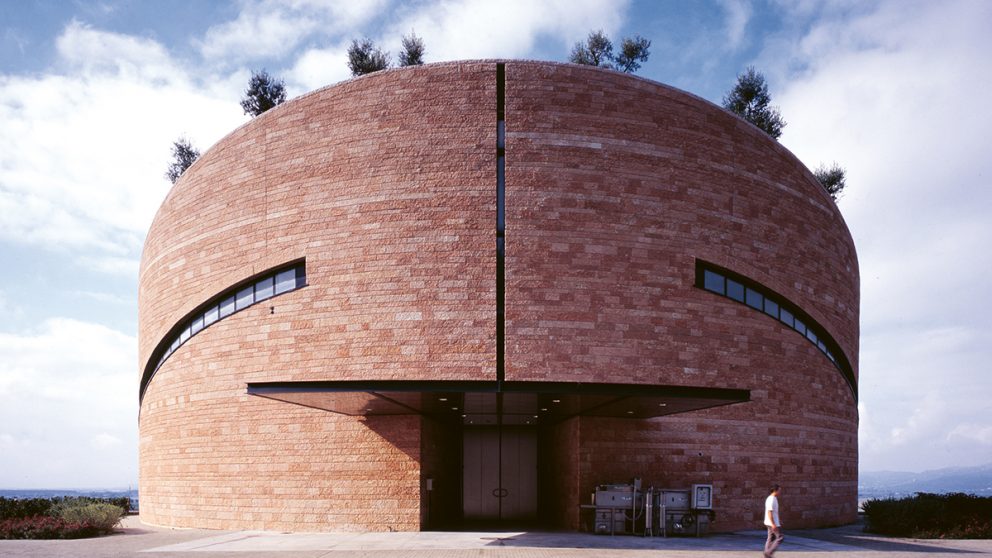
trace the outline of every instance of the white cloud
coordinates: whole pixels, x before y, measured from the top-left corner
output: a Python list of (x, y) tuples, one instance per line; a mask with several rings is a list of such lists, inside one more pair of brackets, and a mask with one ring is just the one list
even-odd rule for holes
[(327, 49), (310, 49), (299, 56), (295, 65), (286, 75), (287, 87), (294, 94), (304, 93), (325, 86), (345, 80), (351, 77), (348, 67), (347, 45), (342, 44), (335, 48)]
[(992, 334), (989, 330), (960, 327), (929, 329), (889, 326), (878, 331), (867, 334), (862, 339), (860, 402), (859, 409), (861, 413), (860, 438), (862, 469), (867, 470), (911, 468), (920, 470), (945, 466), (949, 464), (974, 465), (992, 462), (992, 440), (980, 443), (964, 443), (965, 433), (974, 432), (975, 417), (992, 416), (992, 408), (987, 395), (992, 389), (992, 381), (985, 377), (987, 347), (992, 343)]
[[(456, 0), (397, 7), (390, 23), (385, 24), (380, 34), (370, 36), (379, 46), (390, 53), (391, 62), (395, 65), (403, 36), (414, 32), (426, 42), (426, 62), (491, 58), (521, 58), (532, 52), (538, 39), (544, 37), (560, 43), (564, 52), (577, 40), (586, 36), (591, 29), (602, 29), (609, 35), (619, 28), (629, 4), (628, 0), (606, 3), (595, 0), (551, 0), (535, 3), (524, 0)], [(353, 39), (371, 35), (357, 27), (347, 32), (336, 33), (333, 45), (306, 49), (288, 72), (286, 78), (294, 92), (304, 92), (351, 78), (347, 65), (347, 49)]]
[(4, 291), (0, 289), (0, 314), (5, 315), (16, 314), (20, 314), (23, 310), (17, 306), (10, 301)]
[(56, 47), (62, 64), (76, 72), (85, 74), (110, 73), (129, 79), (134, 79), (164, 83), (172, 83), (183, 78), (185, 74), (171, 59), (165, 48), (157, 42), (148, 39), (93, 29), (77, 21), (72, 21), (66, 27), (63, 33), (56, 41)]
[(262, 2), (256, 1), (245, 2), (238, 16), (235, 20), (216, 25), (208, 29), (203, 41), (196, 41), (205, 60), (221, 64), (256, 59), (278, 59), (288, 54), (310, 36), (318, 32), (323, 35), (352, 34), (376, 15), (386, 10), (386, 0), (334, 1), (283, 0)]
[(123, 441), (119, 438), (103, 431), (102, 433), (98, 434), (91, 439), (91, 445), (97, 449), (104, 449), (122, 445)]
[[(992, 447), (992, 424), (963, 423), (955, 427), (947, 436), (949, 441), (953, 441), (958, 438), (965, 443), (988, 447)], [(992, 414), (992, 409), (989, 413)]]
[(212, 85), (202, 87), (154, 41), (95, 30), (72, 21), (57, 40), (61, 72), (30, 76), (0, 76), (0, 186), (0, 241), (71, 253), (78, 263), (111, 272), (133, 274), (144, 234), (169, 185), (163, 174), (169, 161), (171, 141), (186, 134), (203, 150), (244, 120), (227, 76), (203, 80)]
[(586, 36), (590, 29), (602, 29), (609, 35), (619, 28), (629, 4), (627, 0), (604, 2), (596, 0), (548, 0), (541, 2), (531, 2), (527, 0), (508, 0), (500, 2), (489, 0), (462, 0), (447, 2), (438, 2), (401, 15), (397, 23), (389, 27), (383, 44), (394, 54), (399, 51), (401, 36), (413, 30), (425, 40), (427, 49), (426, 60), (433, 61), (484, 58), (515, 58), (525, 56), (532, 51), (538, 38), (545, 36), (570, 47), (577, 40)]
[(82, 297), (94, 300), (101, 303), (119, 305), (132, 305), (136, 301), (131, 297), (126, 297), (118, 294), (106, 292), (82, 290), (78, 290), (71, 293), (76, 297)]
[(0, 464), (6, 487), (28, 487), (51, 486), (53, 481), (81, 487), (127, 485), (136, 477), (137, 401), (136, 339), (101, 325), (61, 318), (46, 321), (35, 331), (24, 334), (0, 334), (0, 445)]
[(733, 49), (740, 47), (746, 36), (746, 28), (750, 20), (752, 13), (752, 7), (749, 1), (743, 0), (720, 0), (720, 4), (726, 13), (725, 30), (725, 37), (729, 47)]
[(992, 3), (958, 1), (939, 4), (892, 2), (819, 14), (805, 35), (789, 44), (773, 40), (763, 57), (772, 74), (786, 84), (776, 96), (788, 124), (781, 140), (811, 167), (835, 160), (848, 170), (848, 188), (839, 204), (855, 238), (861, 264), (862, 298), (861, 390), (863, 406), (870, 416), (861, 428), (862, 466), (865, 470), (906, 467), (909, 462), (920, 468), (992, 462), (992, 445), (959, 443), (966, 424), (990, 412), (984, 396), (992, 390), (992, 379), (987, 374), (987, 349), (992, 341), (987, 310), (992, 304), (985, 277), (992, 271), (992, 224), (987, 215), (992, 203), (992, 161), (985, 152), (991, 140), (992, 113), (982, 109), (992, 82), (992, 67), (986, 60), (992, 45), (987, 23), (992, 20)]

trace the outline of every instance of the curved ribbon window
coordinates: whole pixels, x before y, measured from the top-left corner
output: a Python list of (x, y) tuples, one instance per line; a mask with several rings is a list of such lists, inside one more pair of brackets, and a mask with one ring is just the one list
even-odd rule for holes
[(237, 312), (274, 297), (306, 286), (305, 260), (301, 260), (272, 269), (240, 283), (211, 298), (174, 326), (153, 351), (144, 371), (139, 391), (139, 404), (152, 376), (184, 343), (211, 325)]
[(831, 335), (805, 312), (783, 296), (756, 282), (739, 274), (707, 262), (696, 260), (696, 286), (750, 307), (782, 323), (799, 334), (816, 347), (841, 373), (857, 400), (857, 384), (849, 361)]

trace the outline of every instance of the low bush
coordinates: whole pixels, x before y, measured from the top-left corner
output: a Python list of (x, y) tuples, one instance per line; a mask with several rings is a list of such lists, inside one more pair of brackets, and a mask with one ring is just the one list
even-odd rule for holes
[(961, 493), (942, 494), (919, 493), (912, 497), (897, 499), (868, 500), (863, 506), (865, 517), (865, 531), (892, 536), (920, 538), (960, 538), (983, 539), (992, 538), (992, 498), (975, 496)]
[(22, 518), (16, 518), (0, 521), (0, 539), (72, 539), (96, 536), (100, 531), (94, 527), (83, 523), (71, 523), (59, 518), (43, 515), (37, 515), (32, 517)]
[(130, 502), (128, 498), (103, 499), (84, 497), (62, 497), (47, 499), (10, 499), (0, 497), (0, 539), (65, 539), (89, 537), (110, 533), (119, 523), (121, 519), (128, 511)]
[(94, 528), (100, 533), (109, 533), (118, 525), (125, 512), (120, 507), (107, 503), (95, 503), (72, 501), (55, 504), (49, 514), (70, 524), (85, 524)]
[(15, 519), (41, 515), (47, 515), (54, 503), (53, 499), (41, 498), (20, 499), (0, 497), (0, 521), (11, 519)]

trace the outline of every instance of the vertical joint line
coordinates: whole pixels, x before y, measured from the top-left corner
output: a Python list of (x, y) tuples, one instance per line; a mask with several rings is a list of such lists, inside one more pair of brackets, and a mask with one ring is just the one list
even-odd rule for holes
[(496, 285), (496, 304), (497, 308), (496, 323), (496, 374), (499, 391), (505, 378), (504, 359), (505, 281), (505, 98), (505, 63), (498, 63), (496, 69), (497, 140), (496, 151), (497, 166), (496, 171)]
[(503, 425), (502, 416), (503, 408), (502, 385), (505, 378), (504, 360), (505, 302), (505, 64), (499, 62), (496, 69), (497, 139), (496, 220), (497, 267), (496, 288), (497, 307), (496, 324), (496, 369), (498, 391), (496, 395), (497, 401), (498, 463), (498, 517), (502, 518), (503, 505), (502, 444)]

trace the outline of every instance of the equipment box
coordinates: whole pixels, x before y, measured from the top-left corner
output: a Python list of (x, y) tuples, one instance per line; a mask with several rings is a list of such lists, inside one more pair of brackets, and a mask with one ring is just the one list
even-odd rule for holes
[(597, 509), (595, 515), (594, 532), (597, 534), (622, 534), (626, 532), (626, 520), (624, 511), (620, 510)]

